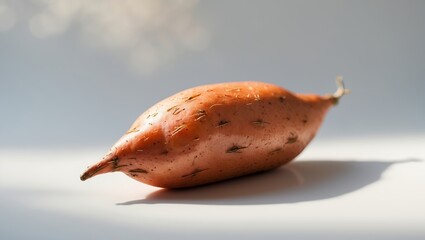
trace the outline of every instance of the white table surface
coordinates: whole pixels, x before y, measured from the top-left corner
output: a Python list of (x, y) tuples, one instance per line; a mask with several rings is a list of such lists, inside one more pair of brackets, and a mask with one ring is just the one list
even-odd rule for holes
[(120, 173), (103, 174), (85, 182), (79, 181), (79, 176), (86, 166), (99, 160), (108, 149), (67, 149), (63, 150), (17, 149), (0, 149), (0, 239), (204, 239), (282, 239), (287, 236), (296, 239), (397, 239), (425, 239), (425, 136), (385, 136), (330, 140), (317, 139), (293, 162), (277, 170), (187, 190), (164, 190), (139, 183)]

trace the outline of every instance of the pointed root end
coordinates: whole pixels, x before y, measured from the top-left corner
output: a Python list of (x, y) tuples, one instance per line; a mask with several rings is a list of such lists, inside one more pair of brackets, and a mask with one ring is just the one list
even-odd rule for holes
[(84, 173), (80, 176), (80, 180), (83, 181), (84, 181), (91, 177), (92, 176), (88, 176), (90, 175), (86, 172)]
[(83, 181), (84, 181), (94, 176), (95, 175), (99, 174), (100, 169), (101, 171), (100, 164), (97, 164), (93, 166), (88, 168), (80, 177), (80, 180)]
[(105, 159), (98, 163), (90, 167), (80, 176), (80, 181), (84, 181), (90, 178), (99, 174), (110, 172), (114, 171), (114, 170), (118, 164), (119, 160), (120, 159), (116, 156), (112, 155), (108, 155)]

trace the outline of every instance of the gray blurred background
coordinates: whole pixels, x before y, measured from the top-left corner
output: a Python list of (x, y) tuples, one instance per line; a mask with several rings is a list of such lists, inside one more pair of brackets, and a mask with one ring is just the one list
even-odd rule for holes
[(249, 1), (245, 0), (183, 1), (93, 1), (43, 0), (25, 1), (0, 0), (0, 148), (31, 147), (109, 147), (125, 132), (136, 117), (158, 101), (178, 91), (198, 85), (228, 81), (259, 80), (274, 83), (296, 92), (327, 94), (335, 90), (334, 78), (338, 75), (343, 75), (347, 86), (352, 90), (329, 114), (318, 136), (320, 138), (414, 135), (425, 133), (425, 97), (423, 93), (425, 86), (425, 1), (399, 0), (343, 1), (339, 0), (317, 1)]

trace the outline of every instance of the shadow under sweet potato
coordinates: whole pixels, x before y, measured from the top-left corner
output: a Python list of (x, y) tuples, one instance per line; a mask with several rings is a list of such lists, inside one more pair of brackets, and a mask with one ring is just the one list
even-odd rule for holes
[(149, 204), (166, 203), (197, 204), (214, 205), (253, 205), (274, 204), (293, 203), (326, 199), (336, 197), (353, 192), (378, 181), (387, 168), (395, 164), (412, 162), (417, 160), (406, 160), (389, 162), (387, 161), (364, 161), (344, 160), (320, 161), (316, 160), (314, 161), (295, 161), (287, 165), (271, 171), (251, 175), (208, 185), (192, 188), (175, 190), (163, 189), (153, 192), (143, 199), (129, 201), (116, 204), (120, 205)]

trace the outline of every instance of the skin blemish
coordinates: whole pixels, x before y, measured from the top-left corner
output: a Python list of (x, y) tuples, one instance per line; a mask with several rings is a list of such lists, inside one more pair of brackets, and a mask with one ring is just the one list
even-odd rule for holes
[(176, 106), (173, 106), (168, 109), (167, 108), (167, 112), (168, 112), (176, 108), (178, 108), (178, 105), (174, 105)]
[(254, 94), (254, 100), (256, 101), (260, 101), (261, 99), (259, 94)]
[(272, 155), (283, 150), (283, 148), (281, 147), (277, 147), (279, 148), (276, 148), (269, 152), (270, 155)]
[(251, 124), (255, 125), (256, 126), (263, 126), (269, 124), (269, 122), (267, 122), (261, 119), (257, 119), (257, 120), (251, 122)]
[(171, 132), (171, 136), (173, 136), (180, 132), (181, 131), (187, 127), (185, 126), (187, 125), (183, 124), (177, 127)]
[(173, 115), (176, 115), (185, 110), (185, 108), (179, 109), (181, 108), (176, 107), (178, 108), (175, 108), (174, 112), (173, 110)]
[(133, 132), (137, 132), (140, 131), (136, 128), (138, 127), (135, 127), (126, 132), (126, 134), (128, 134)]
[(182, 178), (193, 177), (197, 176), (200, 173), (209, 169), (206, 169), (208, 168), (202, 169), (197, 168), (195, 169), (191, 172), (188, 174), (182, 175)]
[(119, 158), (118, 157), (114, 157), (113, 159), (108, 162), (111, 163), (112, 163), (114, 169), (115, 168), (117, 167), (119, 162)]
[(209, 107), (209, 109), (213, 108), (214, 107), (223, 105), (224, 104), (220, 104), (216, 103), (218, 104), (214, 104)]
[(279, 100), (281, 103), (285, 102), (286, 98), (285, 96), (281, 96), (280, 95)]
[(120, 166), (116, 166), (114, 169), (114, 171), (118, 170), (120, 168), (128, 166), (129, 165), (118, 165)]
[(196, 94), (192, 96), (191, 96), (185, 100), (185, 102), (189, 102), (193, 100), (201, 95), (201, 93), (197, 94)]
[(207, 115), (205, 110), (199, 110), (192, 115), (195, 117), (195, 121), (197, 121), (203, 119)]
[(296, 133), (290, 132), (290, 135), (287, 139), (286, 144), (291, 144), (295, 143), (298, 139), (298, 135)]
[(136, 169), (132, 169), (128, 171), (131, 173), (148, 173), (148, 171), (144, 169), (138, 168)]
[(226, 153), (239, 153), (243, 152), (241, 150), (246, 148), (248, 147), (236, 145), (232, 145), (231, 147), (226, 150)]
[(224, 120), (220, 120), (217, 126), (217, 127), (221, 127), (230, 123), (230, 121)]
[(161, 153), (161, 155), (166, 155), (170, 152), (167, 150), (163, 150)]

